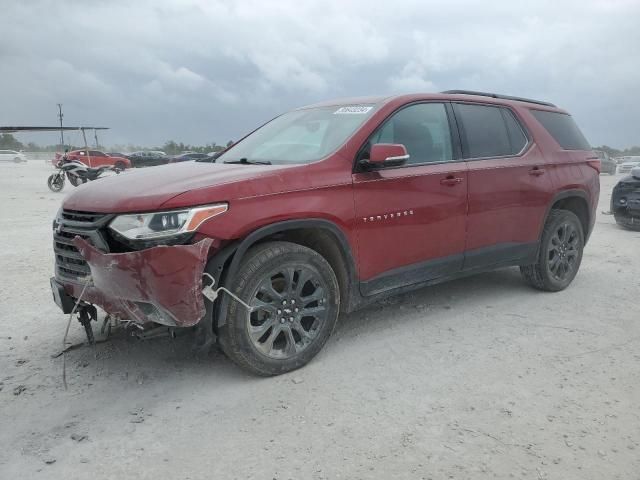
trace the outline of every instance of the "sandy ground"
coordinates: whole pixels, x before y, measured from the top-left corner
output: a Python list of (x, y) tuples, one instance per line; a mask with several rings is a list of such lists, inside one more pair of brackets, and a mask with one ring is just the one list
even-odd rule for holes
[[(205, 357), (191, 354), (189, 338), (141, 340), (122, 338), (67, 354), (68, 390), (62, 388), (62, 358), (51, 358), (61, 347), (66, 319), (52, 302), (48, 281), (52, 272), (51, 221), (64, 195), (48, 192), (45, 180), (51, 169), (40, 160), (21, 165), (0, 164), (0, 272), (0, 478), (228, 479), (507, 478), (547, 479), (640, 479), (640, 315), (638, 291), (640, 280), (640, 234), (619, 229), (611, 217), (604, 215), (615, 178), (603, 175), (599, 216), (578, 277), (567, 291), (550, 295), (534, 291), (522, 282), (517, 269), (508, 269), (414, 292), (340, 319), (338, 330), (321, 353), (307, 368), (277, 378), (263, 379), (244, 374), (217, 351)], [(75, 343), (83, 340), (82, 328), (73, 322), (70, 337)]]

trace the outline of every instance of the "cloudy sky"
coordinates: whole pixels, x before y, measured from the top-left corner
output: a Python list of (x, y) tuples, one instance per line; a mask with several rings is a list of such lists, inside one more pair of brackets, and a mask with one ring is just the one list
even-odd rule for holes
[[(102, 139), (106, 143), (162, 144), (167, 139), (198, 144), (236, 139), (257, 124), (293, 107), (331, 98), (358, 95), (435, 91), (458, 88), (499, 92), (548, 100), (572, 112), (591, 143), (622, 147), (640, 144), (640, 0), (466, 1), (397, 0), (389, 1), (355, 0), (135, 0), (36, 0), (26, 1), (0, 0), (0, 125), (39, 125), (56, 123), (57, 103), (64, 103), (65, 123), (111, 126)], [(31, 138), (41, 143), (54, 143), (56, 136)]]

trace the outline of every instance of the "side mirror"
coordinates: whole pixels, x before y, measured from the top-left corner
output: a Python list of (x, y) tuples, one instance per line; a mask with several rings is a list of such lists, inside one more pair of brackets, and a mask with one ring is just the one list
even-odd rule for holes
[(365, 162), (370, 166), (382, 167), (385, 166), (398, 166), (404, 164), (410, 157), (405, 146), (401, 144), (391, 144), (381, 143), (372, 145), (370, 151), (370, 158)]

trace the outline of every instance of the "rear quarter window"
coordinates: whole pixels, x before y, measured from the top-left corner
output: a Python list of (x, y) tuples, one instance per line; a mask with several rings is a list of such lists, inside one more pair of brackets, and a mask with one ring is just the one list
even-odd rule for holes
[(590, 145), (571, 116), (563, 113), (537, 110), (530, 110), (533, 115), (551, 135), (564, 150), (591, 150)]

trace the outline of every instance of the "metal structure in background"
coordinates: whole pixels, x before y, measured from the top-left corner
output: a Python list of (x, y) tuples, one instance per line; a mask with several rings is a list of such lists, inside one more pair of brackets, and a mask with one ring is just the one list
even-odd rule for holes
[(58, 117), (59, 117), (60, 125), (61, 146), (64, 148), (64, 136), (63, 121), (62, 104), (58, 103), (60, 104), (57, 104), (59, 112)]
[[(44, 132), (61, 131), (61, 140), (64, 141), (62, 134), (63, 131), (81, 131), (82, 133), (84, 144), (84, 150), (88, 153), (88, 147), (86, 137), (86, 130), (94, 130), (94, 137), (96, 144), (96, 149), (98, 146), (98, 141), (97, 130), (106, 130), (110, 128), (108, 127), (78, 126), (80, 127), (48, 126), (0, 126), (0, 133), (38, 132)], [(63, 149), (64, 147), (64, 143), (62, 143)]]

